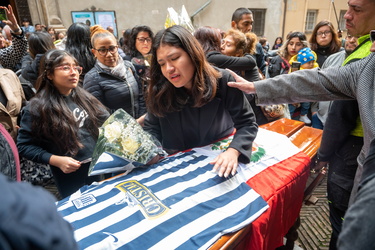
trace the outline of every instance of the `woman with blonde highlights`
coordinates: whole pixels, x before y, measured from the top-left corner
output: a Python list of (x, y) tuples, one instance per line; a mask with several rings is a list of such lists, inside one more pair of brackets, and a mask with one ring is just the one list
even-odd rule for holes
[(113, 34), (98, 25), (91, 27), (91, 36), (92, 52), (96, 58), (95, 66), (86, 74), (83, 83), (83, 87), (97, 98), (102, 103), (113, 112), (120, 108), (126, 111), (142, 125), (146, 111), (142, 88), (142, 86), (135, 71), (133, 64), (128, 61), (124, 61), (120, 55), (119, 57), (117, 41)]

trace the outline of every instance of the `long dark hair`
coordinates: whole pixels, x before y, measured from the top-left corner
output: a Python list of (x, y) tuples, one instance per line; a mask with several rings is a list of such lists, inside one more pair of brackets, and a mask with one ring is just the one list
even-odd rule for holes
[[(279, 36), (280, 37), (276, 37), (274, 44), (272, 48), (273, 49), (277, 49), (281, 47), (283, 43), (283, 38)], [(279, 46), (277, 43), (276, 43), (279, 38), (281, 42)]]
[(298, 31), (294, 31), (292, 32), (291, 32), (287, 35), (287, 39), (279, 49), (277, 53), (279, 55), (280, 55), (282, 58), (290, 60), (287, 58), (292, 56), (289, 55), (288, 49), (288, 45), (289, 43), (292, 39), (297, 37), (303, 45), (304, 48), (309, 46), (306, 36), (304, 33)]
[(315, 26), (309, 41), (310, 45), (310, 48), (314, 51), (316, 51), (319, 47), (316, 37), (317, 37), (317, 30), (323, 26), (328, 26), (330, 29), (332, 37), (332, 41), (330, 42), (328, 50), (330, 52), (327, 54), (332, 54), (337, 52), (339, 51), (341, 47), (341, 43), (335, 30), (332, 23), (331, 22), (327, 20), (322, 20), (324, 21), (321, 21)]
[(130, 54), (131, 57), (135, 57), (139, 55), (140, 53), (136, 48), (136, 40), (138, 33), (143, 32), (147, 32), (152, 40), (153, 43), (153, 41), (154, 35), (150, 27), (144, 25), (141, 25), (133, 27), (131, 32), (129, 41), (128, 42)]
[(132, 30), (132, 29), (128, 28), (130, 29), (126, 29), (123, 34), (123, 43), (122, 48), (126, 55), (130, 54), (129, 43)]
[(75, 57), (79, 61), (79, 65), (83, 67), (83, 75), (93, 68), (96, 62), (94, 57), (91, 51), (90, 31), (90, 27), (83, 23), (77, 22), (79, 23), (74, 23), (68, 28), (67, 33), (67, 37), (65, 49), (67, 51)]
[[(152, 51), (153, 55), (151, 65), (151, 81), (148, 87), (148, 93), (146, 103), (149, 111), (157, 116), (162, 116), (166, 113), (171, 112), (180, 111), (185, 104), (186, 106), (189, 97), (193, 107), (200, 107), (208, 103), (215, 97), (217, 89), (217, 80), (221, 74), (213, 68), (207, 61), (205, 55), (201, 46), (195, 37), (186, 29), (179, 25), (175, 25), (169, 28), (159, 31), (156, 35)], [(176, 88), (166, 79), (162, 73), (161, 68), (157, 61), (157, 49), (163, 45), (167, 45), (183, 49), (190, 57), (194, 67), (195, 71), (192, 82), (192, 92), (188, 94), (184, 88)]]
[(50, 34), (46, 32), (35, 32), (30, 34), (28, 38), (29, 52), (32, 58), (34, 58), (38, 54), (43, 54), (47, 51), (55, 48), (52, 38)]
[[(55, 49), (47, 52), (43, 57), (40, 64), (40, 76), (36, 82), (37, 93), (35, 97), (30, 100), (30, 111), (33, 117), (32, 128), (33, 136), (46, 139), (54, 142), (59, 149), (66, 154), (75, 155), (82, 146), (82, 144), (79, 140), (78, 135), (79, 125), (73, 116), (71, 111), (66, 103), (64, 96), (60, 94), (54, 84), (47, 76), (53, 75), (55, 68), (61, 64), (66, 57), (72, 57), (78, 66), (77, 60), (73, 56), (67, 52), (62, 50)], [(94, 97), (79, 86), (77, 86), (72, 92), (71, 96), (74, 102), (81, 108), (87, 112), (88, 117), (85, 121), (85, 125), (95, 138), (98, 136), (99, 118), (106, 113), (106, 108)]]
[(211, 51), (216, 51), (220, 52), (221, 42), (222, 38), (219, 30), (215, 28), (208, 26), (198, 28), (194, 33), (194, 36), (198, 41), (201, 45), (203, 49), (206, 54)]

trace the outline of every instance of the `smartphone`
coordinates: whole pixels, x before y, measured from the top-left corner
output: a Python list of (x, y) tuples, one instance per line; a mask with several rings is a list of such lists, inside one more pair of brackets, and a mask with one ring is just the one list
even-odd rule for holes
[(4, 9), (0, 9), (0, 21), (7, 20), (8, 20), (6, 10)]
[(297, 71), (300, 70), (301, 63), (299, 62), (292, 62), (291, 68), (291, 72)]

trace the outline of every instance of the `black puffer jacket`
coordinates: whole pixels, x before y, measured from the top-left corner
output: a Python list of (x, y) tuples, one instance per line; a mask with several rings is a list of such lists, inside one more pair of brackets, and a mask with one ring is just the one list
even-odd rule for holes
[(44, 54), (37, 54), (33, 59), (29, 53), (28, 55), (24, 56), (22, 60), (22, 77), (26, 80), (30, 82), (35, 86), (35, 84), (39, 74), (39, 67), (40, 61)]
[(124, 110), (136, 119), (146, 113), (145, 103), (141, 84), (138, 77), (135, 72), (134, 66), (129, 61), (124, 61), (126, 68), (127, 68), (126, 79), (122, 79), (101, 68), (97, 62), (95, 65), (85, 76), (83, 83), (83, 88), (85, 89), (97, 98), (104, 105), (109, 108), (111, 113), (120, 108)]
[(268, 69), (268, 73), (270, 78), (283, 74), (287, 74), (289, 73), (290, 65), (288, 61), (284, 59), (279, 55), (276, 56), (271, 58)]
[[(217, 51), (209, 51), (206, 55), (208, 62), (212, 64), (217, 67), (225, 69), (226, 68), (230, 69), (234, 71), (239, 75), (240, 75), (244, 78), (249, 81), (259, 81), (259, 73), (254, 56), (250, 55), (251, 54), (246, 54), (242, 57), (227, 56)], [(256, 116), (256, 122), (260, 125), (268, 123), (268, 121), (260, 107), (255, 104), (255, 94), (245, 94), (245, 95), (249, 102)]]

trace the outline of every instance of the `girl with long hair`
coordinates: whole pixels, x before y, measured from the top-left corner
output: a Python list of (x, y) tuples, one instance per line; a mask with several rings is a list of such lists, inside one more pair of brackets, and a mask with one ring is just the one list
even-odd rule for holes
[(128, 41), (129, 48), (129, 52), (125, 58), (128, 61), (132, 62), (141, 80), (144, 90), (145, 90), (150, 80), (150, 74), (149, 72), (151, 51), (153, 39), (154, 35), (150, 27), (143, 25), (133, 27), (131, 32), (130, 37)]
[(167, 29), (159, 31), (155, 37), (151, 67), (152, 78), (148, 89), (148, 93), (146, 101), (148, 110), (145, 121), (145, 129), (161, 141), (163, 147), (169, 154), (195, 147), (206, 145), (229, 135), (236, 129), (234, 137), (227, 150), (213, 160), (214, 171), (218, 171), (218, 175), (227, 177), (231, 174), (235, 174), (239, 161), (246, 163), (250, 161), (252, 144), (257, 132), (257, 127), (254, 114), (247, 100), (241, 92), (228, 88), (227, 82), (234, 79), (224, 70), (212, 67), (208, 62), (201, 46), (191, 33), (181, 26), (176, 25)]
[(83, 23), (77, 22), (79, 23), (74, 23), (68, 28), (67, 32), (67, 36), (66, 40), (65, 49), (67, 51), (75, 57), (79, 63), (79, 65), (83, 68), (80, 77), (80, 83), (82, 83), (84, 78), (85, 74), (94, 67), (96, 61), (91, 51), (92, 48), (90, 38), (91, 33), (90, 32), (90, 27)]
[(45, 32), (35, 32), (30, 34), (28, 39), (29, 51), (28, 55), (24, 56), (22, 60), (22, 69), (21, 73), (23, 78), (31, 83), (35, 86), (38, 77), (40, 61), (43, 56), (47, 51), (55, 48), (53, 41), (49, 33)]
[(332, 23), (327, 20), (323, 20), (318, 23), (314, 28), (309, 41), (311, 50), (313, 50), (317, 55), (317, 62), (320, 67), (322, 67), (325, 60), (331, 55), (341, 50), (341, 43), (335, 30)]
[(33, 161), (50, 165), (59, 193), (63, 198), (70, 195), (85, 184), (89, 184), (95, 179), (88, 176), (89, 162), (94, 149), (99, 132), (98, 128), (109, 115), (105, 107), (93, 96), (78, 86), (79, 76), (82, 70), (75, 58), (66, 51), (54, 49), (47, 52), (41, 61), (39, 77), (36, 84), (37, 92), (25, 108), (22, 115), (19, 134), (17, 140), (17, 145), (21, 156)]
[(284, 44), (280, 48), (277, 53), (277, 56), (271, 58), (268, 69), (269, 77), (274, 77), (281, 74), (288, 74), (291, 67), (289, 62), (292, 57), (296, 55), (302, 49), (309, 46), (307, 39), (305, 34), (301, 32), (296, 31), (288, 34), (287, 38)]
[(273, 47), (272, 45), (272, 50), (276, 50), (280, 48), (283, 44), (283, 38), (281, 37), (277, 37), (275, 40)]

